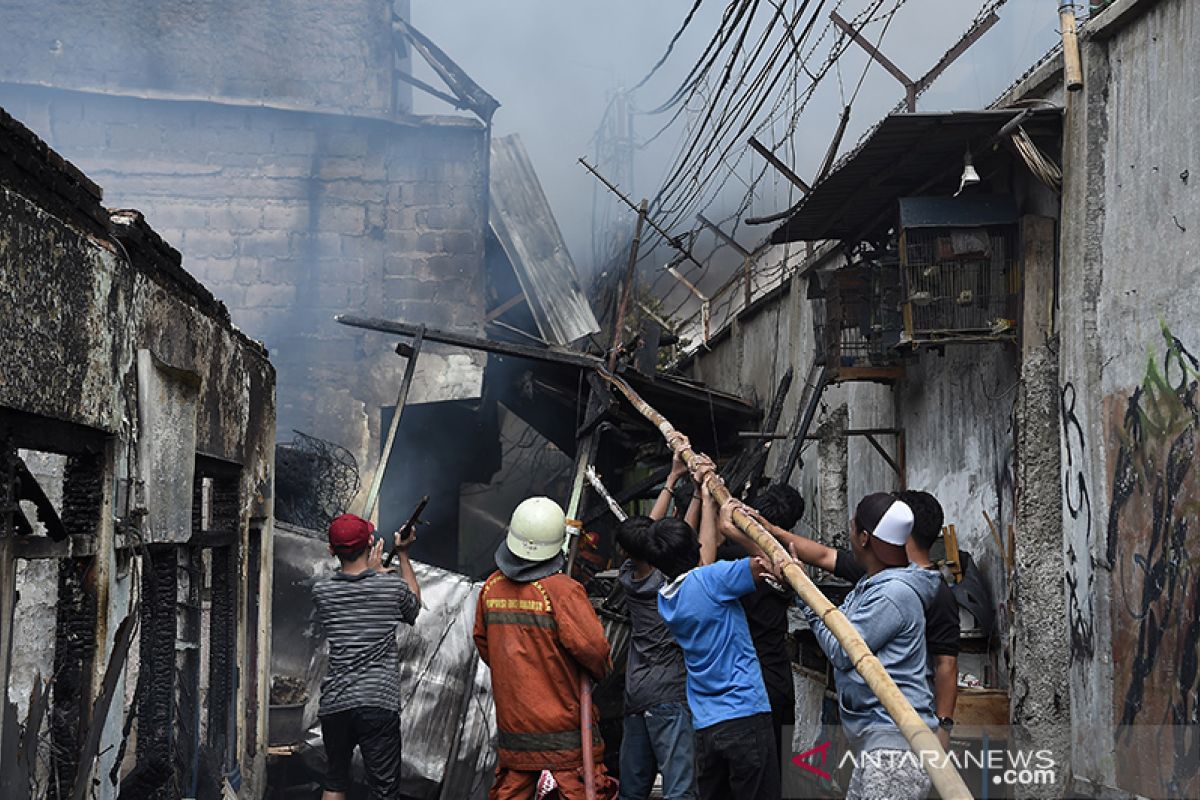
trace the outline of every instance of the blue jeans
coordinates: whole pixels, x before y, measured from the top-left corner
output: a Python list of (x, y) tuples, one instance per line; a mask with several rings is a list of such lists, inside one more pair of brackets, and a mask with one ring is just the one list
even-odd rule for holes
[(663, 800), (696, 800), (697, 794), (694, 749), (695, 737), (690, 710), (685, 702), (673, 702), (654, 705), (640, 713), (626, 715), (620, 751), (620, 800), (646, 800), (652, 790), (656, 774), (661, 773), (663, 777)]

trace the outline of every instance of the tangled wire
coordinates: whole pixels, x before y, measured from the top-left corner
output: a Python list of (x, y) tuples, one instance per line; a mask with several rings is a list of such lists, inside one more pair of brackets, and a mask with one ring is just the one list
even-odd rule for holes
[(276, 444), (275, 514), (277, 519), (295, 525), (315, 530), (324, 530), (333, 518), (345, 512), (360, 487), (360, 480), (356, 458), (342, 446), (294, 430), (293, 442)]

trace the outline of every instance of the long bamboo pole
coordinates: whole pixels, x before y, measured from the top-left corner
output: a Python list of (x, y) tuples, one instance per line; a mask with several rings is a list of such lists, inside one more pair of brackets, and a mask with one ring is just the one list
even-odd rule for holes
[[(855, 668), (882, 703), (930, 776), (940, 796), (946, 800), (970, 800), (972, 795), (943, 749), (937, 737), (921, 719), (848, 619), (828, 600), (787, 552), (757, 521), (739, 510), (734, 510), (732, 522), (767, 553), (796, 593), (817, 615), (844, 648)], [(676, 430), (667, 419), (648, 404), (623, 379), (601, 371), (601, 376), (621, 392), (638, 411), (657, 427), (672, 448), (677, 449), (684, 462), (691, 468), (697, 455), (691, 448), (680, 446)], [(710, 472), (705, 482), (710, 493), (718, 504), (725, 504), (732, 496), (716, 472)]]

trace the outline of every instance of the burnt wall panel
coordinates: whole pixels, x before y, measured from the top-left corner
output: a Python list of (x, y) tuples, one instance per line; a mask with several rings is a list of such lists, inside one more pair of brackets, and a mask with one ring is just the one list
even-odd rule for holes
[(59, 562), (59, 599), (55, 632), (54, 680), (51, 701), (49, 726), (52, 744), (52, 781), (50, 791), (51, 800), (69, 799), (78, 768), (78, 756), (82, 745), (87, 716), (91, 670), (95, 651), (96, 609), (95, 598), (88, 585), (90, 559), (64, 559)]
[[(70, 558), (59, 561), (58, 598), (55, 632), (54, 682), (51, 700), (50, 723), (53, 757), (51, 796), (55, 800), (68, 797), (78, 768), (78, 755), (81, 748), (90, 710), (90, 682), (95, 654), (97, 609), (91, 559)], [(69, 535), (76, 536), (94, 536), (99, 519), (103, 473), (99, 456), (75, 456), (67, 459), (64, 475), (62, 520)]]
[(175, 669), (177, 565), (174, 547), (157, 547), (152, 550), (149, 563), (143, 564), (139, 678), (141, 685), (138, 711), (137, 766), (128, 783), (137, 787), (140, 797), (150, 800), (170, 799), (175, 710)]

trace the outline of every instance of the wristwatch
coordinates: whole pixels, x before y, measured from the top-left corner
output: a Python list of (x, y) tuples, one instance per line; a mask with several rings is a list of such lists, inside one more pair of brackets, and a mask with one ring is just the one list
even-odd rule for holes
[(949, 732), (953, 729), (955, 722), (951, 717), (940, 717), (938, 720), (939, 728), (943, 729)]

